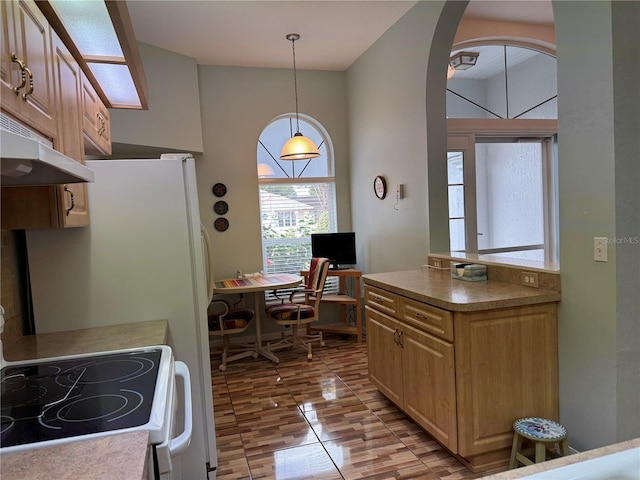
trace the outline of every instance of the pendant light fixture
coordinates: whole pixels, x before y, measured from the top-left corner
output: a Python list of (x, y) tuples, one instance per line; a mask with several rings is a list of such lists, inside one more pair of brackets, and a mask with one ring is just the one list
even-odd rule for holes
[(316, 146), (311, 140), (305, 137), (300, 133), (299, 124), (298, 104), (297, 83), (295, 56), (295, 41), (300, 39), (300, 35), (295, 33), (286, 34), (286, 39), (292, 42), (293, 60), (294, 84), (296, 112), (296, 133), (286, 142), (281, 151), (280, 160), (300, 160), (316, 158), (320, 155)]

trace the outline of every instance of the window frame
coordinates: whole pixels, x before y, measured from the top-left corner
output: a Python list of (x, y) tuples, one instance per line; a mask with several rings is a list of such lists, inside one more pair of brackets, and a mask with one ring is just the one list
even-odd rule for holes
[(482, 254), (501, 253), (520, 250), (512, 248), (493, 250), (479, 250), (477, 239), (476, 180), (475, 149), (476, 143), (484, 143), (488, 141), (504, 139), (544, 140), (542, 151), (542, 171), (544, 230), (544, 260), (558, 263), (558, 213), (556, 164), (557, 120), (549, 119), (469, 119), (457, 118), (447, 120), (447, 152), (463, 152), (463, 176), (465, 212), (465, 234), (466, 248), (463, 253), (474, 254)]
[[(334, 154), (331, 138), (325, 128), (316, 120), (306, 115), (299, 114), (300, 120), (310, 125), (322, 139), (324, 145), (327, 176), (316, 176), (312, 177), (290, 176), (285, 172), (286, 177), (262, 177), (258, 175), (258, 181), (259, 197), (264, 186), (284, 185), (300, 185), (329, 184), (330, 203), (327, 209), (329, 213), (328, 228), (328, 233), (337, 232), (337, 202)], [(286, 113), (273, 118), (263, 129), (258, 140), (257, 149), (264, 148), (275, 162), (279, 162), (279, 150), (275, 153), (268, 150), (261, 140), (265, 130), (277, 121), (288, 120), (289, 134), (293, 134), (292, 128), (296, 119), (294, 113)], [(262, 263), (264, 271), (268, 270), (266, 249), (268, 245), (265, 238), (263, 228), (265, 211), (260, 203), (260, 222), (262, 254)], [(328, 277), (324, 290), (328, 293), (335, 293), (338, 289), (337, 278)], [(305, 165), (310, 160), (284, 160), (280, 162), (287, 163), (294, 162)], [(265, 301), (275, 300), (273, 292), (265, 292)], [(311, 259), (311, 255), (298, 270), (308, 270), (308, 263)], [(297, 241), (306, 245), (305, 237), (290, 237), (303, 239)], [(311, 239), (309, 235), (308, 240), (308, 250), (311, 251)], [(304, 168), (300, 168), (299, 174), (304, 174)], [(296, 226), (285, 226), (284, 228), (296, 228)], [(291, 211), (290, 214), (296, 216), (295, 212)], [(298, 224), (301, 218), (296, 218)], [(260, 158), (257, 154), (257, 163)], [(318, 159), (311, 159), (312, 162)], [(298, 271), (292, 273), (297, 274)]]

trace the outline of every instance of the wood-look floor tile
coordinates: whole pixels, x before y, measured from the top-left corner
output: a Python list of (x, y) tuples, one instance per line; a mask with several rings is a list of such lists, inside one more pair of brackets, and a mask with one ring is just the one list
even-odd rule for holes
[(342, 480), (343, 478), (320, 443), (278, 450), (248, 457), (248, 462), (253, 480), (263, 479), (268, 480)]
[(339, 479), (381, 479), (464, 480), (482, 477), (469, 470), (395, 406), (368, 380), (366, 343), (356, 343), (353, 338), (327, 335), (325, 347), (314, 347), (313, 359), (308, 361), (304, 352), (298, 349), (277, 351), (281, 363), (275, 364), (263, 358), (250, 358), (230, 363), (225, 373), (216, 371), (220, 358), (211, 357), (216, 430), (219, 456), (218, 480)]
[(323, 444), (332, 459), (345, 479), (365, 478), (394, 471), (401, 468), (419, 466), (420, 460), (391, 433), (379, 431), (359, 438), (349, 439), (345, 441), (341, 439), (325, 441)]
[(302, 414), (298, 410), (298, 415), (292, 415), (284, 417), (279, 417), (274, 421), (274, 417), (257, 418), (252, 421), (239, 424), (238, 426), (245, 450), (248, 456), (259, 454), (285, 448), (319, 442), (315, 433)]
[(419, 462), (406, 465), (400, 466), (394, 470), (379, 474), (367, 477), (362, 480), (442, 480), (438, 475), (430, 471), (427, 466)]
[(387, 427), (372, 413), (363, 404), (354, 404), (347, 406), (341, 406), (315, 410), (309, 410), (304, 412), (305, 417), (321, 441), (334, 440), (339, 439), (346, 440), (358, 438), (363, 438), (378, 431), (388, 432)]
[(239, 418), (258, 414), (260, 416), (272, 414), (272, 413), (279, 414), (280, 411), (299, 407), (293, 398), (288, 392), (268, 394), (262, 391), (255, 394), (256, 395), (246, 394), (239, 396), (234, 396), (232, 399), (233, 408), (235, 415)]
[(291, 394), (303, 411), (310, 410), (318, 410), (340, 406), (347, 406), (361, 403), (357, 396), (338, 379), (335, 377), (322, 380), (311, 380), (307, 383), (298, 383), (288, 388)]

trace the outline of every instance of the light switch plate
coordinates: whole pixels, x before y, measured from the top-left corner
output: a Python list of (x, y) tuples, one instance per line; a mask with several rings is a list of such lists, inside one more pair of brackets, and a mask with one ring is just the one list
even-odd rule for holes
[(607, 262), (607, 237), (594, 237), (594, 261), (603, 262)]

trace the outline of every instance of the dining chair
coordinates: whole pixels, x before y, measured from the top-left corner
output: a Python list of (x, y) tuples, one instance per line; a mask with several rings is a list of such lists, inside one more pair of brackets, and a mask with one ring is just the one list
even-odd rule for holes
[(287, 327), (286, 331), (282, 332), (282, 339), (274, 344), (268, 343), (267, 348), (269, 352), (284, 348), (298, 346), (306, 350), (308, 359), (312, 360), (312, 343), (318, 342), (320, 346), (324, 346), (322, 331), (315, 334), (306, 334), (306, 326), (319, 319), (320, 304), (330, 263), (329, 259), (321, 257), (312, 258), (306, 285), (301, 289), (294, 289), (289, 293), (288, 298), (280, 296), (277, 291), (274, 292), (275, 296), (280, 299), (280, 303), (267, 306), (265, 312), (276, 324)]
[(231, 343), (230, 336), (243, 333), (250, 325), (254, 317), (254, 311), (241, 305), (243, 298), (241, 294), (239, 299), (235, 304), (231, 305), (228, 301), (221, 298), (213, 298), (208, 309), (208, 328), (210, 337), (221, 337), (222, 341), (222, 356), (219, 368), (223, 373), (226, 369), (227, 363), (251, 356), (255, 358), (258, 356), (255, 346), (243, 343)]

